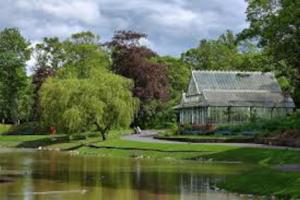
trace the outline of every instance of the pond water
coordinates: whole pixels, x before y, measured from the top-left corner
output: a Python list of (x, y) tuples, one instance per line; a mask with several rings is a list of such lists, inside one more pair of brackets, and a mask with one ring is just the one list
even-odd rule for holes
[(19, 150), (2, 150), (0, 152), (0, 181), (0, 200), (49, 200), (66, 199), (77, 200), (81, 199), (88, 200), (100, 199), (107, 200), (171, 200), (223, 200), (248, 199), (239, 195), (218, 191), (212, 189), (216, 182), (226, 178), (230, 175), (239, 171), (242, 167), (236, 164), (202, 164), (197, 162), (181, 161), (157, 161), (126, 159), (118, 159), (72, 155), (66, 153)]

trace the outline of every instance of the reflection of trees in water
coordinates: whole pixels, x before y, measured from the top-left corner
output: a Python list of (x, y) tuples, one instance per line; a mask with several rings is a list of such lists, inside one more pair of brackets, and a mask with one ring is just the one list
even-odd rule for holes
[[(32, 156), (33, 163), (31, 164), (32, 172), (31, 178), (41, 180), (51, 180), (62, 183), (77, 185), (83, 187), (97, 188), (103, 194), (108, 191), (114, 193), (120, 193), (125, 191), (128, 193), (133, 193), (140, 198), (140, 195), (144, 197), (150, 194), (160, 196), (162, 200), (167, 196), (173, 195), (173, 199), (182, 196), (193, 194), (197, 196), (210, 190), (210, 186), (214, 184), (220, 177), (206, 175), (200, 174), (194, 171), (189, 171), (183, 164), (171, 163), (162, 164), (161, 162), (149, 161), (140, 161), (121, 159), (113, 159), (89, 157), (72, 156), (65, 154), (50, 153), (42, 153)], [(201, 171), (201, 166), (198, 172)]]
[(175, 167), (171, 168), (157, 167), (148, 168), (147, 164), (144, 164), (140, 162), (135, 162), (124, 160), (113, 160), (106, 159), (102, 161), (102, 159), (96, 159), (92, 161), (88, 159), (86, 160), (74, 160), (67, 157), (62, 160), (58, 160), (56, 164), (57, 168), (54, 175), (52, 165), (36, 166), (40, 168), (33, 173), (33, 178), (56, 180), (63, 182), (67, 182), (80, 183), (81, 186), (98, 186), (117, 189), (124, 188), (130, 188), (134, 190), (145, 190), (157, 194), (162, 194), (166, 193), (171, 194), (204, 192), (208, 190), (211, 183), (215, 183), (216, 178), (205, 175), (201, 175), (197, 173), (192, 173), (188, 171), (184, 171)]

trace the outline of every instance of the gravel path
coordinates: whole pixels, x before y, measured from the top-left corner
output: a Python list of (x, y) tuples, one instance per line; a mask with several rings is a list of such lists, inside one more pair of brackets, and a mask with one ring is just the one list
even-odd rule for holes
[(287, 164), (283, 165), (279, 165), (274, 167), (274, 169), (275, 169), (286, 172), (300, 172), (300, 164)]
[(141, 134), (135, 134), (123, 136), (121, 139), (125, 140), (134, 141), (144, 142), (155, 143), (177, 144), (181, 144), (200, 145), (215, 145), (228, 146), (245, 147), (258, 148), (275, 149), (279, 149), (300, 150), (300, 148), (296, 148), (280, 146), (274, 146), (262, 144), (244, 143), (190, 143), (186, 142), (172, 141), (156, 139), (152, 136), (157, 135), (159, 131), (155, 130), (143, 130)]

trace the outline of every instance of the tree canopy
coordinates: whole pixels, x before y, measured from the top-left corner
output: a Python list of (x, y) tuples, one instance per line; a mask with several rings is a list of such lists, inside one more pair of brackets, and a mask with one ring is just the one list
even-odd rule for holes
[(239, 39), (243, 40), (251, 38), (257, 40), (259, 47), (264, 49), (272, 58), (274, 62), (277, 66), (276, 70), (279, 70), (282, 77), (290, 82), (290, 88), (293, 88), (292, 93), (297, 103), (300, 103), (300, 59), (299, 61), (300, 53), (300, 2), (296, 0), (248, 0), (247, 19), (250, 24), (250, 27), (246, 29), (239, 34)]
[(50, 126), (57, 127), (61, 132), (78, 133), (90, 130), (94, 125), (97, 131), (100, 131), (104, 140), (106, 139), (106, 135), (109, 130), (114, 127), (128, 127), (130, 124), (133, 118), (137, 108), (137, 100), (133, 97), (131, 92), (132, 86), (132, 82), (120, 76), (112, 74), (113, 73), (95, 70), (89, 78), (80, 79), (70, 77), (65, 79), (49, 78), (43, 85), (40, 92), (41, 96), (41, 102), (43, 117), (43, 121), (46, 126)]
[(137, 110), (138, 101), (134, 98), (132, 93), (133, 85), (132, 81), (109, 71), (108, 67), (110, 62), (106, 53), (97, 43), (98, 37), (89, 32), (84, 32), (73, 35), (63, 42), (61, 46), (67, 54), (64, 57), (63, 65), (56, 67), (54, 76), (49, 67), (40, 67), (36, 74), (40, 71), (37, 81), (37, 85), (41, 85), (39, 92), (39, 100), (41, 108), (42, 118), (44, 126), (55, 127), (61, 132), (74, 133), (78, 133), (90, 130), (95, 130), (101, 132), (104, 141), (108, 132), (111, 128), (118, 127), (128, 127), (130, 124)]
[(30, 55), (29, 42), (22, 36), (18, 29), (12, 28), (7, 28), (0, 32), (0, 94), (2, 102), (1, 106), (2, 114), (2, 118), (6, 118), (16, 124), (20, 119), (18, 109), (18, 101), (20, 101), (22, 91), (26, 88), (27, 79), (26, 74), (25, 64), (28, 59), (29, 61)]

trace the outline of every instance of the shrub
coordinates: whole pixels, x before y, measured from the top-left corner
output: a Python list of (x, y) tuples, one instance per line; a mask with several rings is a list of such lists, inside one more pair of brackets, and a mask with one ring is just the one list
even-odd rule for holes
[(237, 133), (245, 131), (255, 131), (259, 133), (261, 133), (261, 135), (268, 135), (280, 133), (291, 129), (298, 130), (300, 129), (300, 112), (297, 112), (290, 115), (290, 116), (273, 119), (264, 119), (256, 120), (256, 121), (243, 124), (235, 125), (225, 125), (218, 128), (218, 130), (229, 130), (235, 133)]
[(11, 127), (5, 134), (10, 135), (36, 135), (45, 134), (49, 134), (50, 132), (48, 128), (44, 128), (39, 124), (41, 123), (35, 122), (29, 122), (18, 125), (12, 126)]

